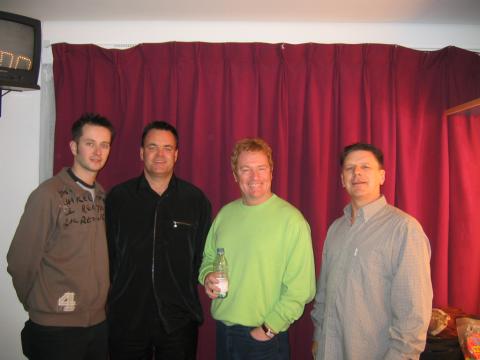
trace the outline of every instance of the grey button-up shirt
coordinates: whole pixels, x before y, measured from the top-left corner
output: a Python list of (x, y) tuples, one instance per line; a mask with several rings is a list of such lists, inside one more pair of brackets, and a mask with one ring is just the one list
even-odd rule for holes
[(361, 208), (353, 222), (351, 220), (351, 204), (344, 208), (344, 215), (336, 220), (329, 228), (323, 251), (321, 272), (312, 317), (315, 327), (314, 339), (318, 344), (317, 359), (333, 360), (418, 359), (425, 346), (426, 334), (431, 315), (432, 303), (432, 288), (430, 272), (430, 244), (420, 224), (411, 216), (388, 204), (383, 197)]

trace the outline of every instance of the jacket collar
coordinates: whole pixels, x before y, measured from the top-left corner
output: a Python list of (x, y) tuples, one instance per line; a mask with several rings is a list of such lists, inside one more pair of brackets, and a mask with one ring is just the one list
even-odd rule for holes
[[(137, 186), (137, 191), (141, 192), (143, 191), (147, 192), (151, 192), (157, 195), (158, 197), (158, 195), (151, 187), (146, 178), (144, 173), (142, 171), (142, 173), (138, 179)], [(162, 195), (162, 196), (171, 192), (175, 190), (177, 187), (178, 180), (174, 173), (173, 174), (165, 191)]]

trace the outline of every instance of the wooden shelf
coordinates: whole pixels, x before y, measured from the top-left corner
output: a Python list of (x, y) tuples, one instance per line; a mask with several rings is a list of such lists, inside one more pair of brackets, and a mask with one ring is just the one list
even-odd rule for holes
[(445, 115), (447, 116), (459, 113), (471, 114), (478, 115), (480, 114), (480, 98), (478, 98), (473, 100), (446, 110)]

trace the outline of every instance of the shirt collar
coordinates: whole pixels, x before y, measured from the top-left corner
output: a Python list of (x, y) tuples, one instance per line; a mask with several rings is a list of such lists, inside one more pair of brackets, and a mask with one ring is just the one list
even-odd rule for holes
[[(364, 222), (366, 222), (388, 204), (384, 195), (383, 194), (380, 198), (364, 206), (359, 209), (357, 215), (357, 219), (361, 219)], [(344, 215), (349, 219), (351, 219), (352, 213), (352, 206), (350, 202), (344, 209)]]
[(67, 172), (72, 179), (76, 182), (80, 184), (84, 187), (91, 190), (94, 189), (95, 189), (95, 182), (91, 185), (85, 182), (77, 176), (75, 174), (72, 169), (73, 168), (69, 168), (68, 167)]
[[(78, 183), (75, 182), (74, 178), (69, 174), (68, 169), (70, 168), (64, 167), (58, 174), (58, 175), (62, 180), (63, 182), (67, 184), (71, 187), (73, 186), (73, 189), (76, 189), (77, 192), (81, 190), (82, 192), (87, 190), (80, 187)], [(96, 197), (104, 197), (105, 193), (103, 187), (97, 182), (96, 181), (94, 185), (95, 193)]]

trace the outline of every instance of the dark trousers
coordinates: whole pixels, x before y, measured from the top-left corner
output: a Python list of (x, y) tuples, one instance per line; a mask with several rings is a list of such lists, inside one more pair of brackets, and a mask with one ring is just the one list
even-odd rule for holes
[(238, 325), (228, 326), (218, 321), (216, 323), (216, 360), (289, 360), (289, 344), (287, 332), (282, 332), (276, 335), (273, 339), (266, 341), (258, 341), (249, 334), (253, 327), (247, 327)]
[(106, 360), (108, 352), (108, 343), (107, 324), (105, 321), (97, 325), (89, 327), (68, 327), (46, 326), (40, 325), (28, 320), (25, 324), (24, 328), (21, 333), (22, 348), (25, 356), (31, 360)]
[(110, 337), (109, 342), (110, 356), (110, 360), (195, 360), (198, 334), (198, 324), (195, 322), (189, 322), (188, 324), (170, 333), (166, 333), (161, 325), (157, 322), (157, 326), (152, 327), (152, 332), (150, 337), (138, 337), (132, 336), (120, 338), (114, 338)]

